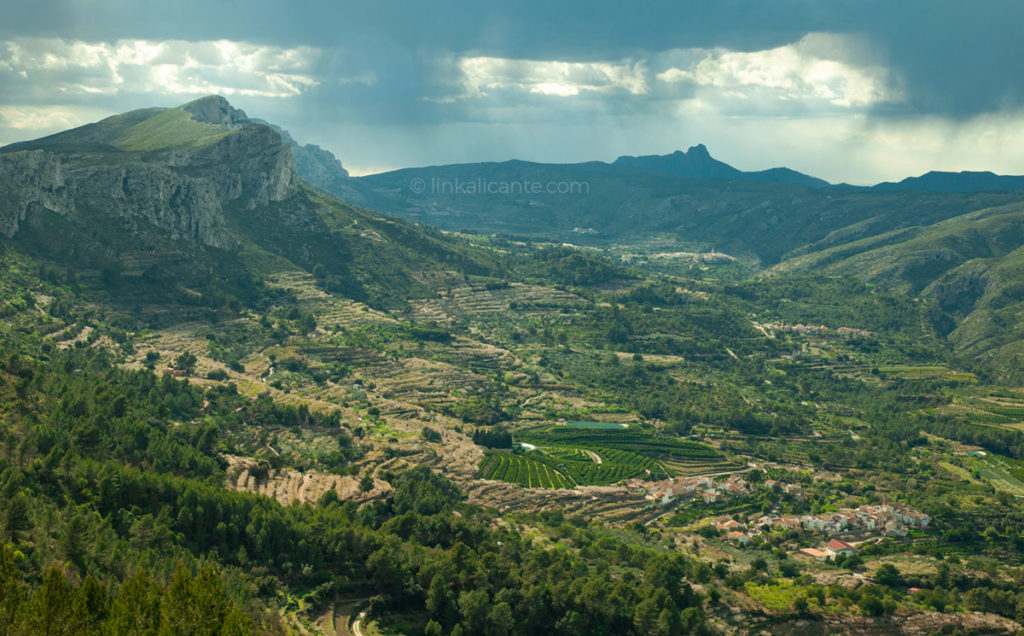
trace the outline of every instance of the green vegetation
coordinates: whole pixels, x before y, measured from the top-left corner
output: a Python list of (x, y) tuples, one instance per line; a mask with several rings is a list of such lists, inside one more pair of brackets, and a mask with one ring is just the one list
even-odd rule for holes
[(537, 488), (571, 488), (575, 483), (531, 454), (526, 456), (497, 452), (492, 452), (487, 455), (481, 466), (481, 476), (485, 479), (491, 479), (510, 482), (524, 487)]
[[(0, 247), (0, 575), (0, 633), (45, 633), (56, 624), (85, 633), (120, 633), (134, 607), (140, 632), (190, 633), (200, 624), (220, 633), (307, 633), (366, 610), (365, 622), (386, 633), (705, 634), (713, 624), (783, 632), (830, 618), (857, 631), (876, 615), (898, 624), (928, 609), (938, 631), (954, 631), (966, 609), (1024, 620), (1024, 393), (1014, 382), (1013, 214), (1009, 208), (958, 219), (947, 201), (916, 202), (899, 232), (882, 237), (870, 227), (895, 221), (858, 207), (845, 231), (816, 216), (808, 230), (805, 203), (747, 247), (766, 261), (792, 249), (793, 264), (759, 276), (756, 265), (711, 258), (651, 265), (676, 247), (669, 231), (656, 244), (618, 245), (613, 252), (536, 243), (512, 236), (459, 237), (358, 209), (313, 189), (296, 188), (268, 204), (224, 200), (220, 248), (141, 220), (134, 227), (99, 207), (83, 207), (79, 216), (34, 211)], [(176, 128), (177, 114), (146, 110), (36, 143), (54, 153), (72, 147), (104, 155), (102, 161), (67, 152), (69, 174), (115, 161), (166, 168), (151, 148), (203, 140), (198, 128)], [(821, 530), (784, 520), (887, 505), (928, 514), (928, 522)], [(987, 358), (961, 347), (979, 310), (1006, 328), (1005, 348)], [(858, 555), (817, 562), (794, 555), (835, 536), (857, 543)], [(693, 227), (725, 236), (752, 217), (709, 214)], [(938, 245), (966, 256), (942, 271), (916, 259)], [(980, 258), (991, 262), (982, 295), (960, 288)], [(730, 196), (754, 202), (762, 187), (738, 185)], [(911, 260), (886, 251), (917, 238)], [(259, 149), (220, 166), (228, 172), (259, 156)], [(971, 219), (978, 221), (978, 243), (962, 244)], [(136, 152), (109, 144), (128, 132)], [(878, 268), (853, 271), (861, 254)], [(842, 193), (835, 215), (854, 205)]]
[[(501, 480), (533, 487), (564, 487), (568, 484), (589, 485), (610, 485), (638, 475), (658, 479), (675, 473), (665, 467), (667, 461), (696, 460), (703, 466), (723, 460), (712, 448), (700, 443), (614, 426), (608, 427), (549, 426), (516, 430), (515, 437), (538, 448), (521, 455), (513, 455), (506, 459), (500, 454), (489, 454), (481, 466), (482, 478)], [(529, 477), (540, 473), (539, 480)]]
[(702, 443), (666, 436), (662, 436), (634, 429), (581, 429), (577, 427), (548, 426), (537, 428), (525, 429), (518, 432), (518, 438), (532, 443), (585, 448), (608, 448), (647, 454), (655, 457), (674, 458), (716, 458), (720, 455), (713, 449)]
[(194, 151), (213, 143), (230, 133), (219, 126), (195, 121), (190, 113), (180, 107), (165, 110), (136, 124), (125, 129), (114, 141), (114, 145), (125, 151), (134, 152), (142, 152), (162, 150)]
[(628, 427), (628, 424), (618, 423), (590, 422), (566, 422), (564, 426), (586, 428), (609, 429), (623, 429)]
[[(265, 497), (225, 491), (215, 484), (223, 470), (215, 458), (219, 437), (270, 409), (262, 426), (292, 426), (288, 419), (317, 419), (314, 415), (272, 406), (269, 400), (252, 404), (230, 391), (200, 389), (170, 378), (115, 370), (107, 357), (85, 350), (61, 354), (44, 366), (8, 352), (3, 353), (2, 382), (9, 415), (2, 434), (19, 449), (15, 463), (3, 460), (0, 486), (9, 499), (28, 503), (8, 509), (4, 528), (17, 553), (4, 549), (0, 578), (6, 597), (3, 628), (17, 632), (39, 620), (59, 620), (86, 628), (120, 624), (129, 608), (153, 608), (141, 619), (155, 628), (188, 631), (191, 624), (223, 622), (222, 633), (248, 633), (253, 622), (264, 630), (277, 631), (267, 603), (287, 590), (304, 591), (301, 606), (310, 612), (337, 593), (379, 594), (376, 611), (414, 610), (425, 621), (488, 631), (496, 621), (510, 628), (549, 625), (556, 606), (577, 607), (574, 622), (555, 629), (562, 634), (609, 624), (631, 633), (635, 612), (665, 612), (694, 626), (701, 622), (698, 597), (681, 581), (687, 561), (645, 550), (623, 554), (601, 547), (587, 559), (614, 559), (623, 566), (647, 568), (642, 587), (616, 585), (595, 574), (586, 582), (602, 600), (602, 610), (584, 609), (577, 595), (565, 590), (542, 602), (538, 596), (580, 563), (567, 554), (552, 560), (546, 550), (531, 547), (510, 529), (494, 531), (487, 513), (460, 503), (461, 494), (451, 483), (424, 467), (395, 476), (396, 490), (386, 503), (359, 511), (353, 504), (285, 507)], [(155, 581), (140, 571), (107, 600), (106, 584), (144, 560), (157, 573)], [(559, 479), (541, 463), (521, 460), (518, 469), (528, 483)], [(506, 565), (488, 568), (492, 582), (459, 578), (492, 561)], [(496, 598), (510, 611), (479, 613), (475, 608)], [(71, 571), (71, 583), (51, 565), (63, 562)], [(172, 418), (193, 421), (187, 426), (169, 427)], [(518, 569), (517, 563), (542, 563), (546, 567)], [(53, 424), (27, 428), (27, 418)], [(80, 375), (66, 376), (63, 369), (82, 369)], [(189, 566), (201, 568), (193, 579)]]

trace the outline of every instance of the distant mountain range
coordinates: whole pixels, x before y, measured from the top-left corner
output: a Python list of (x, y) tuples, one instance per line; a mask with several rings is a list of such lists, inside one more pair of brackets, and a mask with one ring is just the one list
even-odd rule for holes
[[(906, 191), (955, 193), (1024, 191), (1024, 176), (998, 175), (991, 172), (954, 172), (932, 171), (918, 177), (909, 177), (897, 182), (884, 182), (871, 186), (853, 186), (846, 184), (831, 184), (825, 180), (784, 167), (780, 167), (757, 171), (743, 171), (712, 157), (705, 144), (696, 144), (684, 152), (679, 150), (667, 155), (621, 156), (610, 164), (598, 161), (575, 164), (532, 164), (562, 168), (575, 165), (585, 171), (600, 166), (609, 166), (638, 174), (662, 174), (689, 180), (736, 181), (801, 185), (814, 188), (833, 188), (847, 190)], [(420, 168), (410, 168), (353, 179), (333, 154), (317, 145), (299, 145), (286, 131), (274, 126), (292, 145), (300, 176), (311, 184), (342, 196), (360, 198), (359, 181), (388, 180), (386, 175), (412, 170), (445, 172), (474, 165), (486, 166), (499, 165), (492, 162), (476, 164), (453, 164)], [(518, 164), (526, 162), (511, 161), (503, 164)]]
[(909, 177), (899, 182), (885, 182), (875, 185), (872, 189), (885, 191), (904, 190), (939, 192), (973, 192), (996, 191), (1024, 191), (1024, 176), (1013, 176), (997, 175), (991, 172), (974, 172), (964, 171), (958, 173), (932, 171), (918, 177)]
[[(870, 233), (880, 227), (892, 229), (920, 222), (923, 217), (936, 220), (985, 204), (1001, 205), (1022, 197), (1024, 178), (973, 172), (937, 172), (868, 188), (831, 183), (784, 167), (746, 173), (714, 158), (703, 144), (681, 152), (641, 157), (623, 156), (610, 163), (597, 161), (572, 164), (550, 164), (519, 161), (472, 163), (412, 168), (352, 178), (333, 160), (298, 166), (301, 178), (353, 204), (390, 213), (451, 231), (511, 234), (594, 245), (667, 233), (692, 246), (713, 247), (762, 264), (772, 264), (806, 245)], [(306, 152), (293, 141), (293, 151), (298, 157)], [(576, 191), (559, 193), (558, 186)], [(524, 192), (524, 183), (535, 189)], [(330, 155), (317, 147), (323, 157)]]
[[(546, 164), (517, 161), (412, 168), (329, 183), (314, 173), (299, 175), (347, 200), (449, 230), (507, 234), (593, 245), (622, 244), (667, 236), (692, 249), (715, 249), (768, 268), (773, 274), (853, 276), (933, 303), (933, 320), (950, 341), (954, 352), (994, 378), (1020, 371), (1024, 357), (1024, 328), (1018, 318), (1024, 307), (1024, 203), (1024, 177), (995, 175), (989, 172), (936, 172), (870, 187), (837, 185), (785, 168), (746, 173), (713, 158), (704, 145), (698, 145), (666, 156), (620, 157), (612, 163)], [(516, 184), (580, 185), (580, 191), (561, 193), (510, 191), (506, 193), (457, 192), (456, 184), (477, 186)]]
[(221, 290), (240, 295), (267, 272), (299, 269), (315, 274), (328, 289), (381, 306), (434, 294), (440, 285), (472, 275), (502, 276), (502, 265), (494, 254), (433, 229), (362, 209), (373, 208), (445, 230), (511, 234), (546, 240), (601, 245), (642, 243), (653, 238), (670, 239), (681, 249), (715, 249), (780, 276), (827, 275), (856, 277), (931, 303), (933, 317), (958, 353), (997, 373), (1024, 365), (1024, 282), (1024, 178), (981, 173), (937, 173), (871, 188), (837, 187), (786, 169), (744, 173), (714, 159), (703, 145), (663, 157), (621, 157), (613, 163), (545, 164), (517, 161), (414, 168), (353, 179), (330, 153), (314, 145), (301, 146), (285, 133), (252, 119), (217, 96), (176, 107), (137, 110), (45, 138), (0, 148), (0, 243), (62, 265), (85, 276), (101, 276), (113, 290), (120, 285), (176, 290), (187, 300), (216, 280)]
[(621, 156), (611, 164), (616, 167), (647, 172), (655, 172), (694, 180), (747, 181), (770, 183), (786, 183), (803, 185), (811, 187), (825, 187), (830, 185), (828, 182), (784, 167), (754, 172), (744, 172), (713, 158), (703, 143), (689, 148), (687, 152), (677, 151), (669, 155), (629, 156)]
[[(746, 173), (713, 158), (705, 146), (701, 145), (665, 156), (621, 157), (612, 163), (548, 164), (518, 161), (459, 164), (406, 169), (354, 178), (317, 171), (300, 172), (301, 178), (354, 204), (375, 209), (452, 231), (508, 234), (595, 245), (669, 235), (694, 248), (714, 248), (760, 264), (771, 265), (812, 246), (852, 240), (878, 232), (937, 221), (988, 205), (1003, 205), (1021, 198), (1017, 177), (977, 178), (977, 173), (931, 173), (922, 178), (868, 188), (837, 185), (785, 168)], [(524, 183), (537, 189), (524, 192)]]

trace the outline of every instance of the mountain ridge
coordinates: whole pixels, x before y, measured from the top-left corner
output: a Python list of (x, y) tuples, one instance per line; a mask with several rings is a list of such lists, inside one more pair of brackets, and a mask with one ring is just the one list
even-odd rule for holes
[(366, 195), (357, 186), (360, 180), (416, 170), (436, 170), (458, 167), (523, 163), (540, 166), (578, 167), (608, 166), (631, 171), (663, 174), (692, 180), (739, 181), (790, 184), (849, 191), (863, 190), (956, 193), (1024, 191), (1024, 176), (995, 174), (990, 171), (930, 171), (918, 176), (909, 176), (899, 181), (887, 181), (867, 186), (833, 183), (783, 166), (754, 171), (742, 171), (713, 157), (703, 142), (692, 146), (686, 151), (678, 150), (666, 155), (621, 155), (611, 162), (596, 160), (568, 163), (549, 163), (516, 159), (500, 161), (468, 162), (405, 167), (383, 172), (352, 177), (333, 153), (315, 144), (299, 145), (284, 128), (269, 124), (292, 142), (302, 178), (316, 186), (342, 196), (360, 199)]
[[(113, 281), (148, 281), (194, 286), (219, 278), (246, 279), (280, 266), (320, 272), (318, 281), (324, 288), (381, 306), (435, 293), (438, 284), (471, 275), (492, 276), (503, 269), (492, 253), (462, 245), (438, 231), (382, 216), (304, 185), (294, 159), (294, 139), (250, 118), (218, 96), (172, 108), (137, 110), (44, 138), (0, 148), (0, 235), (7, 241), (69, 267), (98, 271)], [(1013, 352), (1016, 341), (995, 337), (991, 319), (1008, 320), (999, 309), (1012, 303), (1012, 292), (1024, 210), (1020, 194), (819, 188), (799, 184), (687, 178), (598, 162), (558, 165), (516, 161), (409, 169), (361, 178), (343, 177), (341, 162), (326, 160), (320, 164), (366, 206), (446, 229), (526, 234), (570, 242), (643, 241), (654, 235), (676, 237), (680, 246), (706, 246), (778, 272), (826, 272), (880, 282), (935, 299), (942, 313), (935, 318), (958, 341), (957, 350), (983, 357), (992, 347)], [(447, 180), (576, 183), (587, 186), (586, 192), (500, 196), (465, 194), (436, 188)], [(695, 161), (713, 175), (730, 170), (701, 146), (679, 154), (679, 162)], [(436, 191), (412, 192), (413, 183)], [(999, 270), (997, 279), (984, 273)]]
[(704, 143), (692, 146), (685, 152), (678, 150), (668, 155), (620, 156), (611, 165), (616, 167), (663, 173), (689, 179), (710, 180), (742, 180), (762, 182), (799, 184), (811, 187), (825, 187), (830, 185), (827, 181), (783, 167), (759, 171), (745, 172), (719, 160), (713, 158)]
[(931, 171), (916, 177), (908, 177), (898, 182), (883, 182), (871, 187), (876, 190), (913, 190), (939, 192), (963, 192), (1024, 190), (1024, 176), (1006, 175), (999, 175), (989, 171), (962, 171), (958, 172), (940, 171)]
[(34, 141), (0, 148), (0, 238), (74, 269), (99, 271), (112, 280), (160, 280), (195, 285), (227, 276), (245, 281), (269, 267), (292, 267), (309, 271), (321, 266), (321, 284), (368, 303), (403, 303), (407, 297), (429, 293), (433, 288), (429, 280), (493, 271), (494, 259), (443, 237), (438, 232), (378, 215), (308, 189), (298, 177), (291, 145), (271, 127), (251, 119), (217, 95), (172, 108), (133, 111)]

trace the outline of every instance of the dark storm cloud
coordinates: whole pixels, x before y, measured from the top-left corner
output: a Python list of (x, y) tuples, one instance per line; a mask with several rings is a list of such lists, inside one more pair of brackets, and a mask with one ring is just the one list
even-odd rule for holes
[(419, 119), (433, 110), (416, 104), (431, 71), (423, 61), (444, 54), (467, 54), (514, 58), (580, 61), (614, 59), (676, 48), (715, 47), (749, 51), (768, 49), (792, 42), (813, 31), (861, 34), (884, 57), (905, 90), (905, 102), (894, 112), (891, 105), (877, 114), (931, 114), (960, 117), (1019, 106), (1024, 99), (1024, 39), (1019, 35), (1024, 19), (1024, 3), (1017, 1), (892, 1), (738, 0), (630, 5), (622, 2), (544, 2), (486, 3), (450, 0), (431, 3), (369, 2), (342, 3), (323, 1), (300, 3), (262, 0), (246, 3), (187, 0), (149, 5), (141, 10), (135, 2), (46, 1), (8, 5), (0, 37), (35, 35), (98, 41), (126, 38), (205, 40), (222, 38), (290, 46), (307, 45), (339, 52), (339, 67), (362, 69), (353, 76), (376, 77), (376, 89), (334, 92), (325, 89), (325, 96), (375, 100), (385, 93), (395, 102), (374, 116)]
[[(301, 140), (322, 143), (359, 171), (430, 163), (523, 158), (544, 161), (572, 161), (669, 151), (704, 141), (722, 158), (749, 170), (787, 164), (835, 180), (893, 179), (929, 169), (991, 169), (1024, 173), (1024, 113), (1024, 45), (1017, 33), (1024, 20), (1024, 2), (749, 0), (639, 3), (532, 0), (504, 3), (446, 0), (430, 3), (253, 0), (247, 3), (189, 0), (147, 5), (121, 0), (40, 0), (6, 5), (0, 25), (0, 143), (31, 138), (136, 107), (180, 104), (206, 93), (220, 93), (251, 114), (281, 124)], [(148, 47), (161, 47), (159, 59), (139, 54)]]

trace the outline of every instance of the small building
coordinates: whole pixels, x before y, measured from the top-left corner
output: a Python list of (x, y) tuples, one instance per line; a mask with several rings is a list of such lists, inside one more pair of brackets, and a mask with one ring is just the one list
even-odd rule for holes
[(780, 525), (787, 529), (792, 530), (799, 530), (802, 528), (801, 519), (798, 517), (788, 516), (784, 517), (780, 520)]
[(716, 528), (720, 530), (735, 530), (746, 527), (744, 524), (732, 519), (728, 519), (726, 520), (717, 522), (715, 525)]
[(736, 531), (732, 531), (727, 534), (727, 538), (732, 542), (744, 546), (748, 545), (750, 542), (750, 537), (744, 533)]
[(816, 561), (823, 561), (829, 557), (828, 552), (813, 548), (804, 548), (798, 551), (798, 555), (799, 555), (811, 558)]
[(884, 532), (885, 536), (894, 537), (904, 537), (908, 535), (908, 531), (905, 526), (895, 521), (889, 521), (885, 526)]
[(928, 515), (923, 513), (912, 510), (903, 505), (894, 509), (894, 518), (898, 521), (910, 527), (917, 528), (925, 528), (929, 525), (930, 519)]
[(732, 495), (741, 495), (745, 494), (749, 491), (743, 484), (736, 482), (728, 482), (725, 487), (727, 492)]
[(696, 492), (696, 484), (690, 483), (684, 483), (674, 486), (672, 489), (675, 495), (680, 496), (685, 496), (692, 497)]
[(826, 548), (828, 554), (834, 557), (840, 555), (851, 556), (857, 554), (857, 550), (853, 545), (837, 539), (831, 539)]
[(819, 532), (824, 530), (826, 526), (826, 520), (814, 516), (806, 515), (801, 518), (801, 524), (804, 529), (812, 531), (817, 531)]

